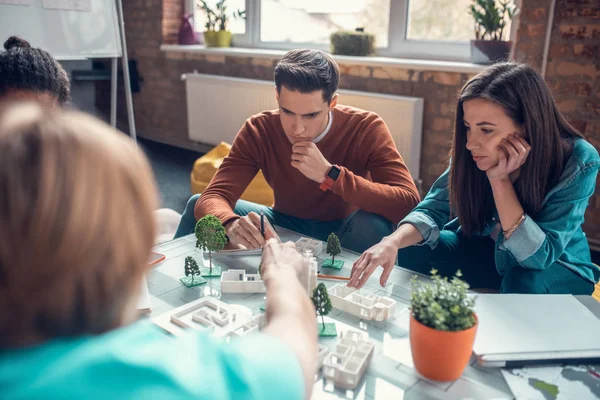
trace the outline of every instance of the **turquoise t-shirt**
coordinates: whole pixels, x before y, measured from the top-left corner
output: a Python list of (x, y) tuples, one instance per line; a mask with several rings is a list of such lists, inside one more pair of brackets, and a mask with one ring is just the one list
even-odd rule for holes
[(61, 399), (288, 399), (302, 399), (304, 395), (304, 383), (300, 365), (294, 353), (276, 338), (261, 333), (233, 339), (229, 343), (204, 333), (192, 332), (182, 337), (171, 337), (148, 321), (141, 321), (102, 335), (70, 339), (53, 340), (42, 345), (24, 349), (0, 350), (0, 399), (44, 398)]

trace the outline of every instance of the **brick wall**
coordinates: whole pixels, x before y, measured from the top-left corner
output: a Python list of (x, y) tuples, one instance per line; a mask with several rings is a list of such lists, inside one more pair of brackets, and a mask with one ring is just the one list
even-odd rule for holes
[[(140, 136), (178, 146), (198, 148), (198, 144), (190, 141), (187, 136), (187, 118), (184, 83), (180, 78), (181, 74), (196, 70), (201, 73), (215, 74), (255, 79), (272, 80), (276, 60), (265, 58), (231, 57), (189, 53), (160, 52), (160, 43), (175, 43), (183, 8), (183, 0), (130, 0), (123, 3), (129, 53), (130, 58), (137, 60), (139, 72), (144, 81), (140, 92), (134, 95), (137, 131)], [(599, 0), (557, 0), (547, 73), (547, 80), (554, 92), (561, 110), (573, 124), (583, 131), (587, 138), (600, 150), (600, 29)], [(450, 147), (455, 96), (470, 75), (460, 73), (345, 64), (340, 63), (341, 74), (340, 88), (401, 95), (423, 97), (425, 103), (421, 165), (421, 175), (426, 190), (445, 168), (444, 163)], [(522, 10), (515, 51), (516, 59), (527, 62), (539, 71), (541, 67), (550, 0), (527, 0)], [(586, 229), (589, 235), (600, 240), (600, 196), (597, 190), (588, 212)], [(106, 106), (108, 102), (109, 86), (105, 82), (97, 100)], [(120, 108), (119, 116), (126, 120), (125, 110)]]
[[(545, 79), (553, 92), (557, 103), (561, 111), (567, 118), (596, 148), (600, 150), (600, 0), (557, 0), (555, 10)], [(515, 53), (517, 59), (528, 63), (537, 69), (541, 70), (544, 43), (551, 0), (527, 0), (526, 5), (522, 12)], [(600, 179), (598, 179), (596, 192), (590, 201), (590, 207), (586, 216), (585, 230), (591, 239), (600, 242)]]
[[(584, 135), (596, 148), (600, 150), (600, 0), (558, 0), (558, 7), (555, 13), (546, 79), (555, 94), (556, 100), (561, 110), (575, 127), (579, 129)], [(597, 179), (597, 191), (590, 201), (590, 210), (587, 215), (586, 233), (600, 244), (600, 179)]]

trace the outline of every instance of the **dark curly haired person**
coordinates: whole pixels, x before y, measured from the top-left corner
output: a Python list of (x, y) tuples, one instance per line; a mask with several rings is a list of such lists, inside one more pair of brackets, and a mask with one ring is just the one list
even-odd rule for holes
[(67, 74), (61, 65), (46, 51), (38, 48), (34, 48), (25, 40), (15, 36), (7, 38), (4, 44), (5, 51), (0, 53), (0, 102), (16, 100), (32, 100), (37, 102), (43, 107), (53, 107), (58, 106), (62, 107), (68, 104), (70, 100), (70, 82)]

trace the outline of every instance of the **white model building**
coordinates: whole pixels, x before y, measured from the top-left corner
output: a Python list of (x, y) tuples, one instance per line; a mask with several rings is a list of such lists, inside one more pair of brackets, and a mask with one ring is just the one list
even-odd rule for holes
[(323, 363), (323, 376), (327, 379), (332, 381), (337, 386), (344, 389), (355, 389), (361, 380), (372, 357), (374, 350), (374, 344), (368, 340), (367, 336), (359, 332), (353, 331), (345, 331), (340, 333), (340, 337), (335, 351), (328, 354)]
[(319, 371), (322, 367), (325, 358), (330, 351), (327, 347), (319, 343), (318, 344), (318, 352), (317, 357), (318, 355), (317, 362), (317, 371)]
[(221, 279), (221, 293), (266, 293), (266, 288), (259, 274), (247, 274), (245, 270), (235, 269), (232, 269), (222, 272)]
[[(211, 332), (218, 336), (229, 336), (233, 331), (236, 336), (256, 329), (260, 329), (260, 321), (254, 321), (257, 317), (252, 317), (252, 312), (248, 307), (237, 305), (230, 305), (223, 302), (212, 297), (207, 296), (197, 300), (186, 304), (153, 319), (153, 322), (167, 331), (175, 335), (183, 334), (185, 330), (192, 329)], [(257, 322), (256, 327), (252, 321)]]
[(319, 255), (323, 250), (323, 242), (305, 237), (301, 237), (300, 239), (295, 242), (296, 248), (301, 254), (308, 250), (312, 252), (315, 257)]
[(307, 292), (310, 297), (314, 289), (317, 285), (318, 263), (316, 259), (313, 255), (311, 251), (308, 250), (302, 253), (304, 261), (302, 269), (299, 274), (299, 278), (300, 282)]
[(366, 320), (372, 320), (381, 321), (389, 319), (393, 315), (396, 305), (396, 301), (388, 297), (375, 295), (363, 295), (355, 289), (342, 285), (336, 285), (328, 290), (330, 299), (333, 307), (337, 309), (354, 315)]
[(246, 335), (252, 332), (256, 332), (261, 330), (267, 323), (266, 314), (263, 313), (255, 316), (248, 322), (236, 329), (231, 331), (226, 335), (229, 337), (237, 337)]

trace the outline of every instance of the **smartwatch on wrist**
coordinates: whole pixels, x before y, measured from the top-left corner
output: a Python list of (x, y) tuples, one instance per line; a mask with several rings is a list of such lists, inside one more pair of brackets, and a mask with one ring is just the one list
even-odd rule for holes
[(340, 168), (334, 165), (333, 165), (327, 174), (324, 182), (320, 184), (320, 189), (324, 191), (330, 190), (333, 186), (338, 178), (340, 174)]

